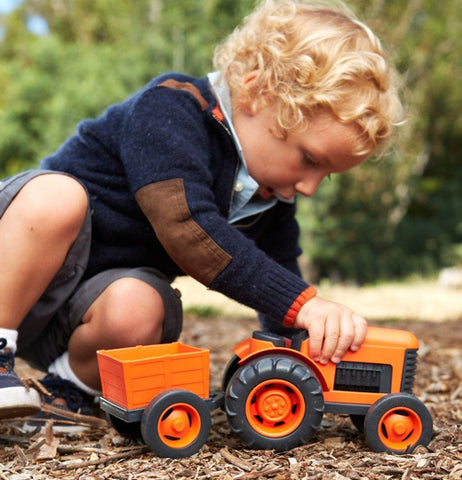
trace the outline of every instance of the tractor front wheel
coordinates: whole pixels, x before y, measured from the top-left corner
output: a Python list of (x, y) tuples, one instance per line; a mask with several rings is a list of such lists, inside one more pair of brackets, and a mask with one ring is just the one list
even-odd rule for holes
[(431, 440), (433, 432), (433, 424), (431, 416), (425, 405), (413, 395), (405, 393), (385, 395), (370, 407), (364, 421), (364, 432), (368, 443), (373, 450), (377, 452), (385, 451), (396, 454), (410, 453), (419, 445), (426, 446)]

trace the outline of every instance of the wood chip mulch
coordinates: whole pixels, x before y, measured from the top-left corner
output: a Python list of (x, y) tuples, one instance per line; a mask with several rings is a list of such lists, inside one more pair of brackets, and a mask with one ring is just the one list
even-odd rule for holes
[[(321, 428), (308, 444), (284, 453), (245, 450), (237, 437), (232, 436), (225, 415), (220, 411), (214, 411), (212, 431), (208, 441), (199, 453), (189, 458), (176, 460), (157, 458), (145, 445), (121, 438), (102, 418), (70, 418), (69, 422), (82, 423), (88, 427), (86, 431), (70, 436), (64, 436), (53, 431), (53, 424), (47, 423), (44, 433), (26, 434), (21, 431), (22, 420), (4, 421), (0, 427), (0, 480), (83, 479), (87, 480), (176, 479), (200, 480), (209, 479), (232, 480), (267, 479), (282, 480), (346, 480), (381, 480), (462, 479), (462, 319), (445, 323), (395, 322), (384, 325), (410, 330), (419, 337), (421, 344), (415, 387), (415, 393), (429, 408), (434, 420), (434, 436), (428, 447), (419, 447), (414, 453), (399, 456), (372, 452), (347, 416), (326, 414)], [(212, 389), (219, 389), (223, 368), (231, 356), (233, 346), (247, 337), (257, 325), (254, 319), (200, 318), (190, 316), (185, 319), (185, 329), (181, 340), (194, 345), (210, 348)]]

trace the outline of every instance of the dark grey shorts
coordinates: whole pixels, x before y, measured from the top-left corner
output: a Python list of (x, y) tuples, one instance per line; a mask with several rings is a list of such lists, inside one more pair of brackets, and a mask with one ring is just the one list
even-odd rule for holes
[[(179, 292), (172, 288), (166, 278), (161, 272), (148, 267), (130, 268), (117, 268), (105, 271), (89, 279), (82, 281), (88, 260), (91, 241), (91, 215), (89, 210), (79, 235), (69, 252), (64, 263), (38, 302), (31, 310), (19, 327), (18, 346), (17, 355), (23, 358), (39, 368), (45, 369), (60, 355), (65, 352), (71, 335), (81, 322), (83, 316), (90, 306), (109, 285), (116, 280), (129, 277), (144, 281), (158, 291), (163, 300), (165, 309), (165, 320), (161, 343), (177, 341), (182, 329), (182, 307)], [(0, 218), (16, 195), (27, 182), (39, 175), (50, 173), (57, 173), (44, 170), (30, 170), (0, 182)]]

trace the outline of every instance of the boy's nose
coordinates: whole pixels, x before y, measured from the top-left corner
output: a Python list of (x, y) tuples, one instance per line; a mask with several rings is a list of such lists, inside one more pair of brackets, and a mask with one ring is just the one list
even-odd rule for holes
[(296, 191), (306, 197), (310, 197), (314, 195), (323, 179), (326, 176), (322, 174), (314, 175), (313, 174), (299, 182), (295, 184)]

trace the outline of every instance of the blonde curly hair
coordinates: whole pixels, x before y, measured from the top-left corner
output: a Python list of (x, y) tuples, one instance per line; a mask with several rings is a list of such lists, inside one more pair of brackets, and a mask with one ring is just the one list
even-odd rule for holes
[[(369, 155), (388, 139), (401, 120), (402, 108), (398, 93), (398, 76), (386, 59), (379, 40), (367, 26), (360, 22), (344, 4), (311, 0), (264, 0), (244, 21), (215, 51), (214, 64), (229, 85), (234, 104), (235, 99), (255, 112), (264, 106), (275, 105), (279, 129), (277, 135), (284, 138), (289, 131), (301, 130), (308, 125), (309, 119), (321, 111), (329, 110), (343, 123), (352, 123), (358, 126), (358, 137), (354, 153), (358, 155)], [(245, 82), (251, 72), (257, 72), (253, 82)]]

